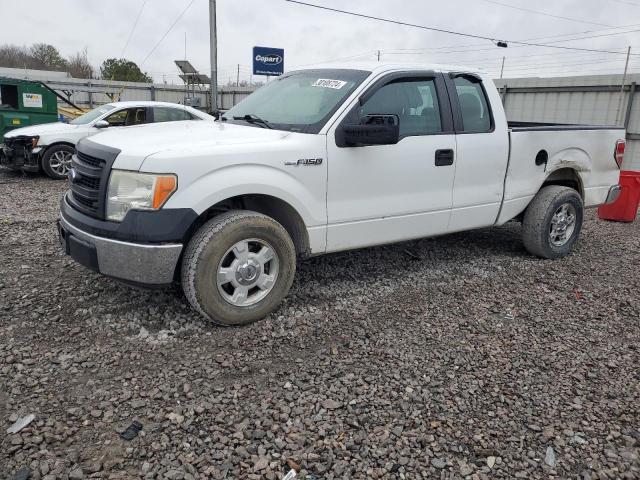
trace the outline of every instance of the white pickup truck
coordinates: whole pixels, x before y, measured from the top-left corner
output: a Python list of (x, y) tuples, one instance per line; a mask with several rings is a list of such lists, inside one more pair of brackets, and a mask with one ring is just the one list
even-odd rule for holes
[(298, 258), (504, 224), (511, 219), (521, 219), (525, 247), (535, 256), (558, 259), (570, 253), (580, 234), (584, 209), (614, 201), (619, 194), (618, 178), (625, 146), (623, 128), (564, 125), (508, 123), (498, 93), (490, 77), (480, 72), (457, 67), (375, 63), (299, 70), (285, 74), (248, 97), (215, 122), (170, 123), (105, 132), (79, 142), (70, 173), (71, 187), (61, 203), (59, 234), (66, 253), (94, 271), (135, 284), (161, 285), (180, 280), (189, 303), (208, 320), (225, 325), (240, 325), (260, 319), (277, 308), (292, 284)]

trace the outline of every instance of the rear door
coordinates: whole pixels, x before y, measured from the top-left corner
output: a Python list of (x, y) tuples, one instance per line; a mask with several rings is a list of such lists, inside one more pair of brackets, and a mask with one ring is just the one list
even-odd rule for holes
[[(451, 208), (456, 146), (450, 107), (442, 74), (430, 72), (391, 73), (376, 82), (352, 105), (346, 116), (331, 129), (327, 138), (329, 159), (327, 205), (328, 216), (327, 249), (333, 251), (385, 243), (440, 234), (447, 231)], [(365, 115), (392, 114), (399, 117), (400, 141), (395, 145), (382, 145), (358, 147), (340, 147), (336, 144), (335, 129), (341, 123), (358, 124)]]
[(457, 156), (453, 194), (453, 201), (449, 231), (457, 231), (493, 225), (497, 219), (502, 203), (505, 177), (509, 153), (509, 144), (507, 124), (500, 98), (497, 91), (493, 85), (485, 85), (486, 80), (479, 75), (464, 73), (453, 73), (445, 76), (451, 99), (456, 134)]

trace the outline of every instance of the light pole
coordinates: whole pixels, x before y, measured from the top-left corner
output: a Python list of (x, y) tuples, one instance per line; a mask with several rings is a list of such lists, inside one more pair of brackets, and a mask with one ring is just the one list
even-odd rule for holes
[(216, 0), (209, 0), (210, 39), (210, 53), (211, 75), (210, 80), (211, 108), (214, 113), (218, 111), (218, 107), (217, 103), (218, 97), (217, 72), (217, 37), (216, 14)]

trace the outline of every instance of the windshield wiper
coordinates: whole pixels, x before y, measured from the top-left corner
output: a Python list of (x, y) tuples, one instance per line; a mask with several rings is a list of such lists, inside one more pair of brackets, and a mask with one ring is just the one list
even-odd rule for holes
[(256, 115), (252, 114), (248, 114), (241, 116), (234, 116), (233, 119), (236, 120), (242, 120), (247, 122), (247, 123), (260, 125), (264, 128), (273, 129), (273, 127), (266, 121)]

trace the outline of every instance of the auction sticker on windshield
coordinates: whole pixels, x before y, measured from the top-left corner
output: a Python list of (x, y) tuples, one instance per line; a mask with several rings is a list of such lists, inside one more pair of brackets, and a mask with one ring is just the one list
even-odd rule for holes
[(327, 79), (319, 79), (311, 86), (315, 87), (319, 87), (336, 89), (340, 89), (344, 87), (347, 83), (346, 81)]

